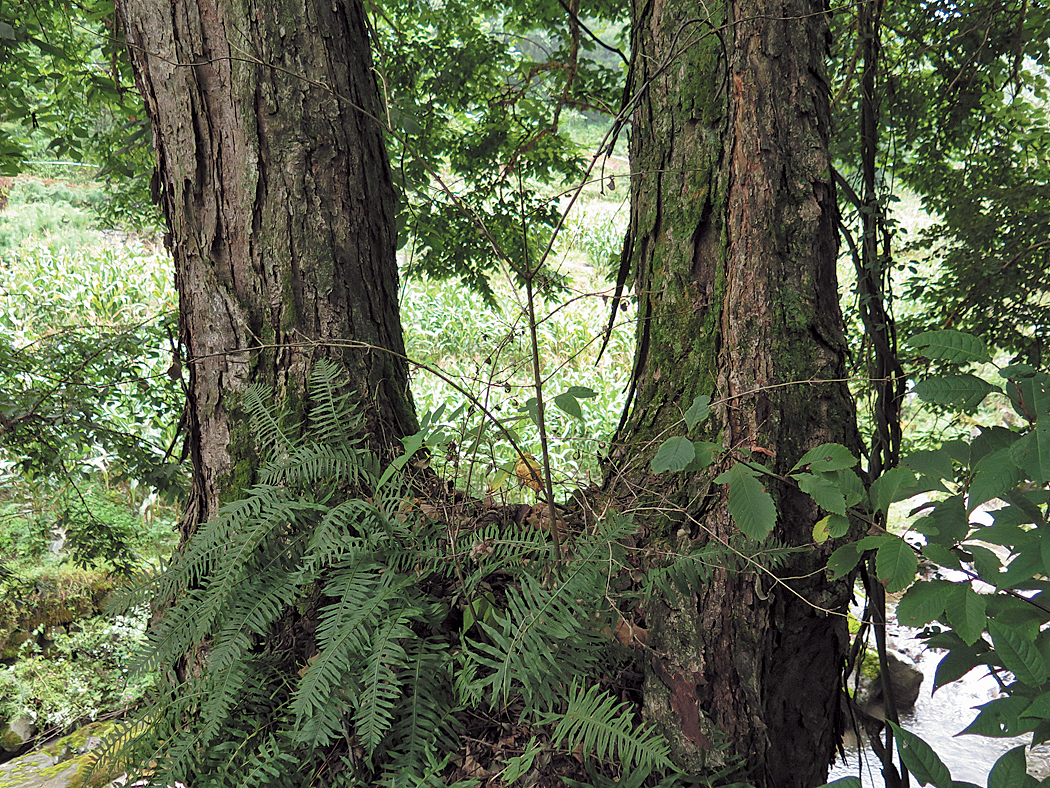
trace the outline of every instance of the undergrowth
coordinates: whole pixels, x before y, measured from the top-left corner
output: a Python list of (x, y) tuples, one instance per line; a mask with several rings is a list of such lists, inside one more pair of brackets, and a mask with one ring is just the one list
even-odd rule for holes
[[(171, 605), (150, 633), (137, 669), (160, 678), (157, 696), (140, 717), (109, 742), (107, 755), (124, 764), (149, 764), (136, 775), (148, 784), (305, 786), (450, 785), (536, 783), (545, 766), (556, 760), (575, 785), (678, 785), (663, 739), (639, 720), (636, 654), (641, 645), (629, 633), (642, 593), (630, 579), (640, 560), (628, 550), (635, 524), (616, 515), (586, 520), (567, 533), (563, 560), (555, 560), (548, 535), (536, 519), (514, 520), (515, 507), (426, 503), (415, 497), (401, 475), (380, 467), (361, 442), (336, 369), (321, 362), (310, 379), (312, 431), (303, 437), (253, 389), (244, 397), (258, 448), (267, 461), (245, 498), (227, 505), (189, 540), (168, 570), (148, 577), (126, 601), (133, 606), (150, 599)], [(654, 577), (662, 587), (693, 583), (726, 555), (668, 562)]]

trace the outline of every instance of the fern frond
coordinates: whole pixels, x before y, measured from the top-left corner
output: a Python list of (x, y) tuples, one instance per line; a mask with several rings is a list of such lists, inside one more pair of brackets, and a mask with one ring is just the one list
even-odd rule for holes
[(392, 725), (396, 702), (401, 694), (401, 682), (397, 675), (407, 667), (408, 657), (400, 642), (403, 639), (414, 639), (414, 634), (404, 625), (409, 617), (403, 609), (386, 621), (373, 635), (362, 678), (363, 687), (359, 696), (355, 717), (356, 729), (366, 755), (370, 759)]
[(590, 754), (602, 761), (620, 763), (627, 772), (640, 768), (672, 768), (667, 744), (661, 735), (635, 724), (632, 704), (618, 701), (596, 684), (584, 690), (575, 683), (570, 687), (568, 706), (563, 715), (548, 714), (544, 721), (548, 723), (558, 720), (552, 738), (553, 746), (560, 747), (564, 741), (570, 751), (581, 745), (585, 754)]
[(293, 450), (297, 443), (296, 434), (300, 426), (295, 424), (295, 431), (285, 428), (281, 423), (280, 416), (271, 405), (270, 399), (272, 395), (270, 389), (257, 383), (245, 389), (242, 399), (244, 409), (248, 416), (256, 451), (263, 456), (269, 455), (279, 457)]

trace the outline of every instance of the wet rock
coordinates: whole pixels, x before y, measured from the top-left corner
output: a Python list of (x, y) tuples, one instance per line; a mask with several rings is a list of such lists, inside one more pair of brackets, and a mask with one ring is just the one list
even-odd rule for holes
[(19, 716), (0, 727), (0, 750), (7, 752), (16, 752), (31, 742), (36, 733), (36, 727), (31, 718), (24, 716)]
[[(899, 711), (911, 709), (918, 698), (923, 680), (923, 674), (913, 661), (905, 655), (892, 652), (887, 652), (887, 661), (890, 686), (896, 706)], [(884, 706), (883, 682), (878, 677), (871, 682), (869, 694), (863, 703), (867, 706)]]

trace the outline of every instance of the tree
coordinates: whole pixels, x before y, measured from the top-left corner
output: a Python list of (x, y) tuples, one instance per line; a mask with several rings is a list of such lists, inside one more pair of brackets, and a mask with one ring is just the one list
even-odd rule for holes
[(763, 574), (718, 572), (715, 581), (648, 610), (650, 642), (655, 654), (647, 670), (646, 705), (681, 759), (697, 766), (719, 734), (732, 741), (731, 752), (746, 757), (757, 785), (800, 786), (821, 783), (838, 744), (841, 672), (847, 639), (844, 611), (851, 587), (827, 581), (822, 570), (830, 549), (812, 544), (821, 509), (787, 477), (809, 448), (831, 442), (859, 449), (854, 406), (844, 381), (846, 349), (836, 283), (836, 209), (829, 154), (830, 110), (826, 65), (828, 29), (824, 3), (740, 0), (706, 6), (700, 19), (693, 3), (635, 4), (633, 51), (632, 219), (621, 276), (631, 267), (639, 308), (633, 400), (613, 444), (609, 485), (621, 494), (641, 490), (642, 499), (668, 513), (657, 535), (736, 545), (744, 525), (729, 518), (725, 491), (711, 482), (728, 464), (703, 473), (650, 476), (648, 467), (662, 437), (682, 431), (683, 411), (699, 396), (711, 397), (713, 413), (701, 436), (749, 465), (735, 467), (749, 479), (729, 483), (729, 497), (761, 481), (768, 486), (780, 514), (773, 537), (798, 549), (775, 578)]
[(371, 64), (361, 3), (290, 3), (280, 8), (222, 1), (209, 8), (186, 2), (163, 8), (145, 0), (123, 0), (118, 5), (137, 78), (153, 128), (158, 159), (156, 185), (169, 229), (180, 301), (180, 343), (188, 369), (188, 436), (193, 464), (193, 490), (184, 526), (187, 533), (216, 513), (221, 503), (237, 498), (252, 481), (257, 461), (242, 407), (242, 394), (250, 384), (263, 384), (298, 417), (307, 413), (303, 386), (318, 358), (335, 357), (348, 373), (374, 449), (383, 457), (392, 456), (399, 438), (416, 430), (397, 304), (393, 190), (378, 116), (380, 104)]

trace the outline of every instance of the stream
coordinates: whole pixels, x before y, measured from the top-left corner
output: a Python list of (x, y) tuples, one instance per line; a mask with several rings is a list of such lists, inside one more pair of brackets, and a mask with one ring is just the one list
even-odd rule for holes
[[(944, 686), (931, 696), (937, 666), (945, 651), (924, 650), (922, 642), (916, 636), (919, 631), (897, 626), (892, 622), (887, 628), (888, 648), (912, 658), (923, 673), (922, 687), (914, 708), (901, 716), (902, 726), (925, 740), (948, 767), (954, 780), (985, 786), (990, 769), (1001, 755), (1017, 746), (1031, 742), (1031, 734), (1014, 738), (995, 739), (974, 735), (957, 736), (976, 717), (975, 707), (1000, 696), (998, 684), (987, 672), (978, 667), (958, 681)], [(849, 776), (859, 776), (864, 788), (882, 788), (881, 764), (866, 742), (859, 748), (854, 739), (844, 744), (846, 759), (840, 758), (832, 767), (828, 781)], [(1042, 745), (1028, 754), (1028, 772), (1040, 779), (1050, 774), (1050, 745)]]

